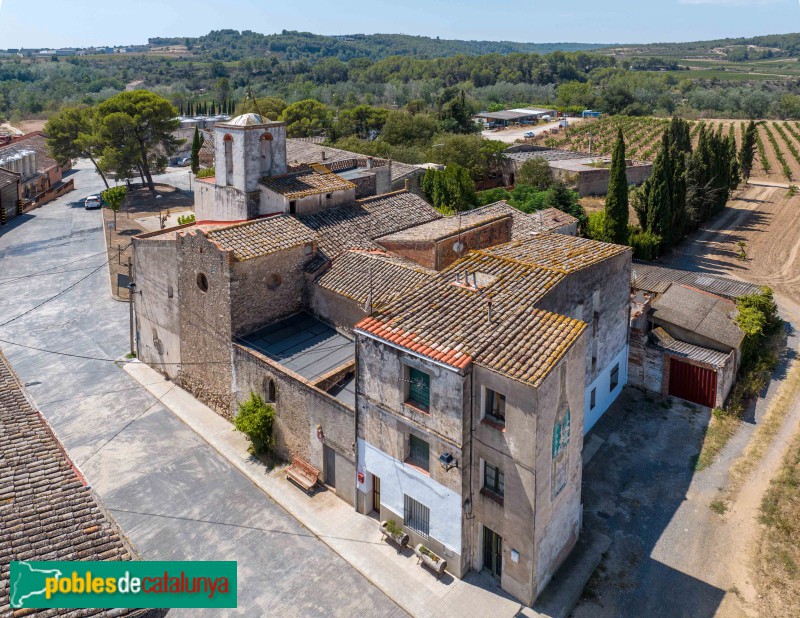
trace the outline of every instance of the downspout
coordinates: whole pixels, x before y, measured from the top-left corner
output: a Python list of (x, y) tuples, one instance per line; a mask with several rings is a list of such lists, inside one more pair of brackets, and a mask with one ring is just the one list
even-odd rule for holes
[(473, 477), (473, 450), (474, 414), (474, 373), (470, 370), (470, 413), (469, 452), (469, 492), (470, 512), (467, 517), (470, 521), (470, 549), (469, 566), (473, 567), (475, 537), (476, 532), (474, 528)]
[(359, 334), (355, 331), (355, 388), (354, 411), (354, 443), (355, 465), (356, 478), (354, 480), (354, 510), (358, 513), (358, 486), (359, 454), (358, 430), (359, 422), (359, 392), (360, 388), (359, 367)]

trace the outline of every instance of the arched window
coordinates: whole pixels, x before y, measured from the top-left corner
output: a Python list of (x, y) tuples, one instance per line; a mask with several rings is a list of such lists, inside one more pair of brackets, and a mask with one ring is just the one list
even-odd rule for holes
[(554, 424), (552, 440), (551, 499), (555, 499), (567, 484), (570, 432), (570, 412), (566, 390), (566, 365), (562, 364), (560, 372), (560, 379), (561, 385), (558, 406)]
[(274, 380), (268, 377), (265, 381), (266, 401), (269, 403), (276, 403), (276, 386)]
[(272, 170), (272, 165), (273, 153), (272, 149), (273, 145), (273, 137), (271, 133), (265, 132), (260, 138), (260, 154), (262, 162), (261, 167), (261, 172), (271, 174)]
[(223, 139), (224, 144), (225, 164), (225, 177), (226, 185), (228, 186), (232, 185), (233, 179), (233, 154), (232, 150), (233, 146), (233, 138), (230, 134), (226, 134)]

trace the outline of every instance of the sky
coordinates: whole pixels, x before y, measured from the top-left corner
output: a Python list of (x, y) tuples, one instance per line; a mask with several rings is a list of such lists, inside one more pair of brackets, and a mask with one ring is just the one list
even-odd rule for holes
[(454, 39), (505, 40), (524, 42), (634, 43), (688, 41), (800, 31), (800, 2), (793, 0), (566, 0), (560, 3), (535, 0), (304, 0), (300, 2), (265, 0), (126, 0), (0, 0), (0, 49), (24, 47), (82, 47), (98, 45), (144, 44), (152, 36), (198, 36), (215, 29), (251, 30), (267, 34), (288, 30), (302, 30), (320, 34), (403, 33)]

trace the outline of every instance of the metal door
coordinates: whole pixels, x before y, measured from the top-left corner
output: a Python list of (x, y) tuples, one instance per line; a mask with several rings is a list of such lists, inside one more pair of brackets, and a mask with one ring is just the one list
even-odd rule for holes
[(336, 488), (335, 481), (335, 451), (327, 445), (323, 445), (324, 455), (324, 471), (325, 483), (332, 488)]
[(717, 375), (714, 370), (690, 364), (671, 357), (670, 364), (669, 394), (698, 404), (713, 408), (716, 402)]
[(380, 491), (380, 478), (373, 475), (373, 494), (372, 507), (374, 511), (380, 514), (380, 506), (381, 502)]

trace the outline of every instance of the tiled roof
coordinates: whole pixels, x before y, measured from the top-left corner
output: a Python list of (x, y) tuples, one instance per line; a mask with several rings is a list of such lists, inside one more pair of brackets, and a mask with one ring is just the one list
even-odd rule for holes
[(527, 237), (535, 233), (556, 231), (568, 225), (577, 224), (576, 218), (555, 208), (549, 208), (529, 214), (523, 212), (511, 206), (504, 200), (475, 209), (470, 213), (503, 214), (509, 214), (513, 216), (512, 236), (515, 240)]
[(351, 182), (326, 169), (322, 169), (296, 173), (273, 177), (264, 177), (261, 183), (271, 190), (282, 195), (291, 200), (313, 195), (350, 189), (354, 189), (355, 185)]
[[(335, 148), (310, 141), (304, 138), (288, 138), (286, 142), (287, 162), (290, 166), (317, 163), (326, 163), (349, 159), (363, 159), (365, 155)], [(391, 176), (393, 182), (415, 173), (419, 173), (419, 169), (413, 165), (392, 161), (392, 167)]]
[(523, 240), (517, 240), (485, 250), (495, 255), (517, 260), (524, 263), (554, 269), (565, 272), (573, 272), (631, 250), (629, 247), (601, 242), (593, 240), (560, 234), (548, 233), (541, 233)]
[(279, 215), (222, 228), (206, 233), (207, 238), (223, 249), (233, 251), (236, 260), (243, 261), (313, 242), (315, 238), (315, 233), (293, 217), (286, 215)]
[(704, 273), (687, 271), (660, 266), (634, 259), (632, 267), (632, 283), (635, 289), (651, 292), (658, 294), (664, 293), (672, 283), (682, 283), (727, 298), (732, 299), (751, 294), (758, 293), (760, 289), (758, 285), (719, 276)]
[[(356, 328), (382, 339), (456, 368), (463, 368), (474, 362), (517, 380), (538, 386), (587, 326), (583, 322), (537, 309), (534, 304), (566, 275), (556, 270), (537, 267), (490, 254), (485, 251), (475, 251), (432, 278), (415, 292), (360, 322)], [(474, 274), (477, 287), (472, 287)]]
[(410, 262), (382, 252), (351, 250), (343, 253), (333, 260), (330, 268), (317, 279), (316, 283), (321, 287), (363, 304), (371, 297), (373, 308), (418, 288), (428, 281), (435, 273)]
[(6, 187), (11, 185), (16, 184), (20, 181), (20, 175), (0, 168), (0, 189), (6, 188)]
[(705, 363), (711, 365), (715, 368), (723, 367), (732, 353), (722, 352), (680, 341), (674, 338), (661, 327), (657, 327), (652, 330), (650, 334), (655, 344), (675, 355), (699, 362)]
[[(0, 532), (0, 614), (9, 616), (9, 565), (11, 561), (28, 560), (131, 560), (132, 556), (110, 517), (104, 513), (46, 422), (24, 395), (22, 387), (4, 356), (0, 352)], [(22, 610), (16, 615), (35, 616), (144, 616), (149, 610), (136, 609), (122, 610), (82, 609), (57, 610), (44, 609), (40, 610)]]
[(199, 231), (204, 233), (233, 226), (231, 222), (220, 222), (210, 223), (196, 222), (190, 224), (172, 227), (152, 232), (145, 232), (134, 237), (138, 239), (151, 240), (175, 240), (179, 234), (195, 231)]
[(511, 213), (502, 213), (486, 212), (481, 209), (481, 211), (469, 211), (462, 214), (441, 218), (433, 221), (381, 237), (378, 242), (407, 242), (426, 241), (433, 242), (444, 239), (480, 226), (511, 217)]
[(379, 249), (372, 239), (440, 218), (440, 214), (416, 194), (404, 191), (400, 191), (360, 200), (353, 204), (297, 218), (305, 225), (318, 233), (318, 246), (322, 256), (307, 268), (312, 271), (326, 261), (350, 249)]
[(738, 348), (744, 336), (743, 332), (736, 324), (734, 320), (737, 310), (735, 303), (727, 299), (681, 284), (672, 284), (667, 291), (653, 300), (651, 314), (654, 321), (660, 324), (670, 324), (690, 332), (695, 333), (728, 349)]

